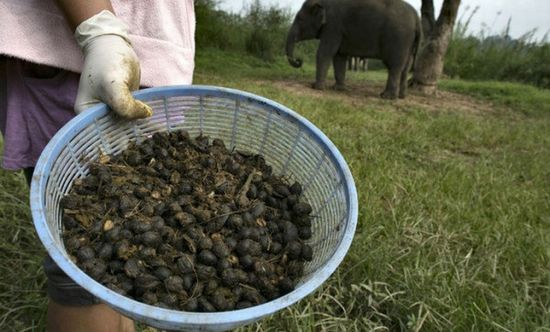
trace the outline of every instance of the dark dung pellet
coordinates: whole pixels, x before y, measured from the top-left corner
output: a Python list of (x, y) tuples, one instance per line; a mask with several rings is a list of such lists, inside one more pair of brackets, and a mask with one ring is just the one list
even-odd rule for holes
[(74, 181), (68, 193), (61, 200), (64, 245), (71, 258), (85, 273), (117, 293), (157, 307), (196, 312), (227, 311), (251, 307), (269, 301), (292, 291), (304, 273), (305, 264), (315, 258), (315, 250), (307, 243), (314, 236), (312, 226), (312, 206), (305, 196), (301, 183), (286, 176), (276, 175), (264, 156), (241, 146), (231, 146), (218, 138), (201, 135), (192, 138), (186, 130), (173, 130), (139, 138), (138, 142), (129, 142), (127, 148), (116, 155), (103, 155), (89, 162), (89, 174)]

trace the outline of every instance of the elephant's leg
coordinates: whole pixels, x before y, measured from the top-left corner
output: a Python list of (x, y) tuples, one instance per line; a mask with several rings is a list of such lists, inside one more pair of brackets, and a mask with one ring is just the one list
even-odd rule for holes
[(408, 79), (407, 81), (409, 71), (410, 71), (412, 64), (412, 56), (403, 70), (401, 74), (400, 80), (400, 84), (399, 93), (398, 97), (402, 99), (406, 97), (407, 93)]
[(317, 57), (316, 70), (316, 80), (313, 84), (313, 88), (315, 89), (324, 90), (325, 88), (325, 82), (328, 71), (330, 64), (331, 58), (326, 56), (319, 56), (319, 53)]
[(407, 78), (408, 70), (407, 68), (403, 70), (401, 75), (400, 78), (400, 84), (398, 97), (402, 99), (403, 99), (406, 97), (407, 91)]
[(345, 89), (345, 85), (346, 63), (347, 57), (342, 55), (335, 55), (333, 59), (334, 74), (336, 83), (334, 87), (337, 90), (343, 90)]
[(325, 82), (328, 71), (328, 69), (333, 58), (337, 52), (340, 43), (339, 39), (332, 36), (327, 36), (321, 38), (317, 52), (316, 61), (316, 80), (314, 84), (313, 83), (313, 88), (323, 90), (325, 87)]
[(386, 87), (384, 91), (382, 92), (381, 97), (385, 99), (396, 99), (398, 96), (398, 90), (400, 82), (401, 75), (403, 70), (403, 66), (398, 66), (394, 67), (390, 67), (388, 73), (388, 77)]

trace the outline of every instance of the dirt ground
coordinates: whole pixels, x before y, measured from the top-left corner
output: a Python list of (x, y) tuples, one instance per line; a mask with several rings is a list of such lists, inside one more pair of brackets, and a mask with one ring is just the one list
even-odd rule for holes
[(290, 93), (301, 95), (308, 95), (314, 97), (323, 97), (340, 98), (343, 102), (356, 107), (367, 105), (386, 105), (390, 103), (399, 111), (406, 111), (412, 109), (420, 109), (437, 112), (444, 110), (450, 110), (473, 114), (484, 114), (495, 112), (494, 105), (462, 94), (439, 90), (435, 95), (425, 95), (415, 91), (409, 91), (406, 99), (388, 100), (381, 99), (379, 95), (384, 90), (384, 83), (380, 82), (348, 82), (344, 91), (337, 91), (329, 85), (327, 89), (323, 91), (312, 89), (310, 81), (281, 80), (279, 81), (270, 81), (270, 84), (274, 84), (279, 88), (286, 90)]

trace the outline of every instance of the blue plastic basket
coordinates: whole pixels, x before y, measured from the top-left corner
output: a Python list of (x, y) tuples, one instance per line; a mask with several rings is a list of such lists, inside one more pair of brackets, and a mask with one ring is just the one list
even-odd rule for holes
[[(105, 105), (98, 105), (77, 116), (63, 127), (48, 144), (36, 165), (31, 188), (31, 209), (37, 233), (52, 259), (77, 283), (110, 306), (128, 316), (158, 328), (173, 330), (198, 330), (217, 331), (230, 329), (250, 323), (284, 308), (307, 296), (323, 283), (336, 269), (349, 249), (355, 231), (358, 211), (357, 195), (353, 179), (345, 160), (330, 140), (310, 122), (295, 112), (273, 101), (242, 91), (206, 86), (173, 86), (141, 90), (135, 93), (136, 98), (147, 102), (153, 109), (154, 115), (146, 120), (126, 121), (114, 116)], [(63, 245), (60, 200), (70, 189), (73, 181), (88, 175), (88, 164), (99, 157), (99, 153), (118, 153), (125, 149), (131, 141), (140, 141), (159, 131), (171, 131), (185, 128), (193, 137), (201, 133), (210, 137), (223, 139), (229, 146), (262, 154), (273, 169), (275, 174), (283, 174), (302, 183), (305, 197), (313, 207), (313, 237), (308, 242), (314, 250), (314, 260), (306, 265), (305, 274), (293, 292), (264, 304), (241, 310), (212, 313), (193, 313), (165, 309), (145, 304), (121, 295), (105, 287), (88, 276), (71, 261)]]

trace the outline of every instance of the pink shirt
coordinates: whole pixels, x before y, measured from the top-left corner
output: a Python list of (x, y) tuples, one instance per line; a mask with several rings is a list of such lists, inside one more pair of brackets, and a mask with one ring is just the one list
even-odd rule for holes
[[(141, 68), (141, 86), (155, 86), (179, 84), (191, 84), (193, 75), (195, 47), (194, 43), (195, 23), (193, 0), (111, 0), (116, 15), (128, 24), (130, 32), (130, 40), (140, 60)], [(60, 68), (79, 73), (83, 63), (83, 56), (66, 21), (53, 0), (0, 0), (0, 54), (26, 60), (32, 62)]]
[[(44, 147), (55, 133), (68, 121), (75, 116), (73, 108), (78, 86), (79, 76), (83, 62), (83, 56), (66, 21), (52, 0), (0, 0), (0, 128), (4, 142), (2, 167), (15, 170), (34, 166)], [(193, 0), (111, 0), (115, 12), (129, 27), (130, 39), (141, 63), (141, 86), (155, 86), (179, 84), (191, 84), (194, 67), (194, 44), (195, 22)], [(22, 60), (63, 69), (57, 75), (47, 78), (39, 78), (27, 72), (25, 68), (29, 63)]]

